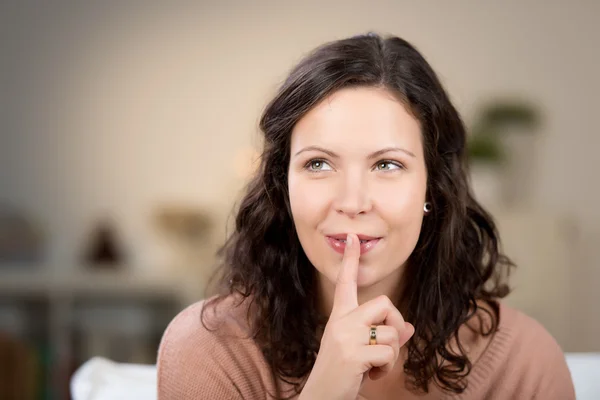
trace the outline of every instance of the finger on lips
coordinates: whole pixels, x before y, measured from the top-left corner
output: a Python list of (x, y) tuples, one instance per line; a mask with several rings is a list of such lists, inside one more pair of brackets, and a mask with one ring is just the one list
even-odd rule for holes
[[(410, 339), (414, 332), (414, 327), (410, 324), (405, 322), (403, 316), (387, 296), (380, 296), (365, 303), (359, 308), (357, 281), (359, 267), (360, 249), (358, 237), (354, 234), (347, 234), (345, 251), (337, 278), (335, 287), (332, 316), (342, 316), (352, 312), (357, 313), (356, 318), (361, 321), (370, 329), (371, 325), (377, 325), (377, 344), (397, 345), (402, 346)], [(399, 351), (394, 349), (395, 354)], [(366, 335), (366, 340), (370, 337)]]
[(340, 269), (338, 273), (335, 289), (332, 314), (337, 315), (341, 315), (346, 314), (358, 307), (357, 288), (358, 264), (359, 266), (360, 249), (358, 245), (358, 237), (354, 234), (348, 234), (346, 246)]

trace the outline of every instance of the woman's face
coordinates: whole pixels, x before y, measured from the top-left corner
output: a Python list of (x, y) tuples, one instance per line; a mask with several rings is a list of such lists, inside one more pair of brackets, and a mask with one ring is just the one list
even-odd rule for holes
[(292, 133), (288, 184), (292, 215), (300, 242), (308, 258), (318, 271), (321, 283), (332, 286), (336, 280), (341, 263), (347, 233), (356, 233), (361, 239), (361, 253), (357, 283), (360, 291), (371, 287), (386, 288), (396, 284), (401, 276), (404, 264), (416, 246), (422, 223), (426, 193), (427, 175), (419, 123), (390, 92), (379, 88), (345, 88), (331, 95), (306, 114), (295, 126)]

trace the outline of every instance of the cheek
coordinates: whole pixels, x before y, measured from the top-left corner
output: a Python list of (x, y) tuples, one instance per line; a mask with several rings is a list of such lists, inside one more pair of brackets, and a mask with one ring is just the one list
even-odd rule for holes
[(413, 198), (407, 197), (397, 197), (391, 200), (387, 200), (384, 202), (380, 202), (380, 208), (386, 216), (386, 218), (393, 227), (411, 226), (416, 223), (420, 223), (423, 216), (423, 203)]
[(413, 243), (419, 237), (423, 216), (423, 207), (425, 200), (425, 192), (424, 185), (404, 185), (393, 189), (384, 194), (382, 193), (377, 202), (379, 210), (386, 221), (391, 231), (401, 233), (403, 239)]
[(317, 270), (324, 273), (324, 266), (322, 248), (318, 243), (319, 235), (315, 235), (315, 230), (317, 230), (320, 223), (325, 217), (327, 208), (326, 204), (327, 200), (318, 186), (313, 182), (308, 182), (297, 179), (290, 178), (288, 182), (289, 195), (293, 221), (300, 243), (307, 257)]
[(414, 250), (418, 241), (420, 235), (423, 217), (423, 204), (414, 196), (405, 194), (404, 196), (398, 196), (391, 201), (387, 201), (379, 206), (382, 211), (382, 216), (388, 227), (389, 231), (387, 251), (382, 256), (381, 262), (386, 266), (384, 274), (395, 270), (400, 266), (404, 265)]
[(294, 177), (290, 177), (288, 184), (290, 203), (293, 218), (298, 230), (304, 227), (314, 227), (318, 224), (319, 218), (326, 206), (326, 200), (323, 195), (323, 191), (319, 189), (318, 185)]

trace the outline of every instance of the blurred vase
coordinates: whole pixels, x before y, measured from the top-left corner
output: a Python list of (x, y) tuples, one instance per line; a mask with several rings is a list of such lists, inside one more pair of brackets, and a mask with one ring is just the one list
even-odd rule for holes
[(0, 268), (11, 268), (17, 266), (20, 268), (27, 267), (31, 268), (36, 266), (43, 261), (45, 240), (44, 233), (33, 217), (14, 207), (0, 202)]
[(506, 157), (506, 161), (502, 167), (503, 202), (508, 206), (513, 207), (522, 207), (530, 205), (535, 187), (535, 169), (537, 154), (536, 150), (538, 137), (529, 127), (516, 126), (508, 127), (501, 137), (501, 139)]
[(503, 188), (502, 171), (499, 166), (491, 163), (476, 162), (471, 164), (470, 169), (470, 174), (471, 184), (475, 198), (481, 205), (487, 208), (495, 208), (502, 203), (503, 197)]
[(92, 266), (97, 269), (117, 269), (123, 266), (125, 259), (125, 254), (117, 234), (115, 223), (108, 218), (104, 218), (97, 223), (94, 227), (89, 240), (88, 247), (85, 251), (83, 258), (86, 265)]
[(209, 206), (170, 205), (166, 205), (156, 209), (154, 223), (165, 242), (166, 248), (170, 250), (168, 263), (170, 267), (168, 273), (182, 278), (182, 284), (186, 286), (185, 291), (190, 293), (197, 292), (204, 287), (206, 279), (204, 275), (212, 264), (212, 255), (215, 250), (212, 241), (213, 237), (212, 232), (214, 224), (214, 216)]

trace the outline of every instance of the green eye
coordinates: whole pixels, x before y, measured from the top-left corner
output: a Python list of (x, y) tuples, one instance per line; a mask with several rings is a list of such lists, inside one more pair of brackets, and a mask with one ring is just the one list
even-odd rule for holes
[(306, 164), (306, 169), (312, 172), (324, 171), (332, 169), (326, 161), (319, 159), (315, 159), (310, 161)]
[(397, 163), (392, 161), (380, 161), (377, 165), (377, 169), (387, 171), (385, 170), (403, 169), (403, 167)]

